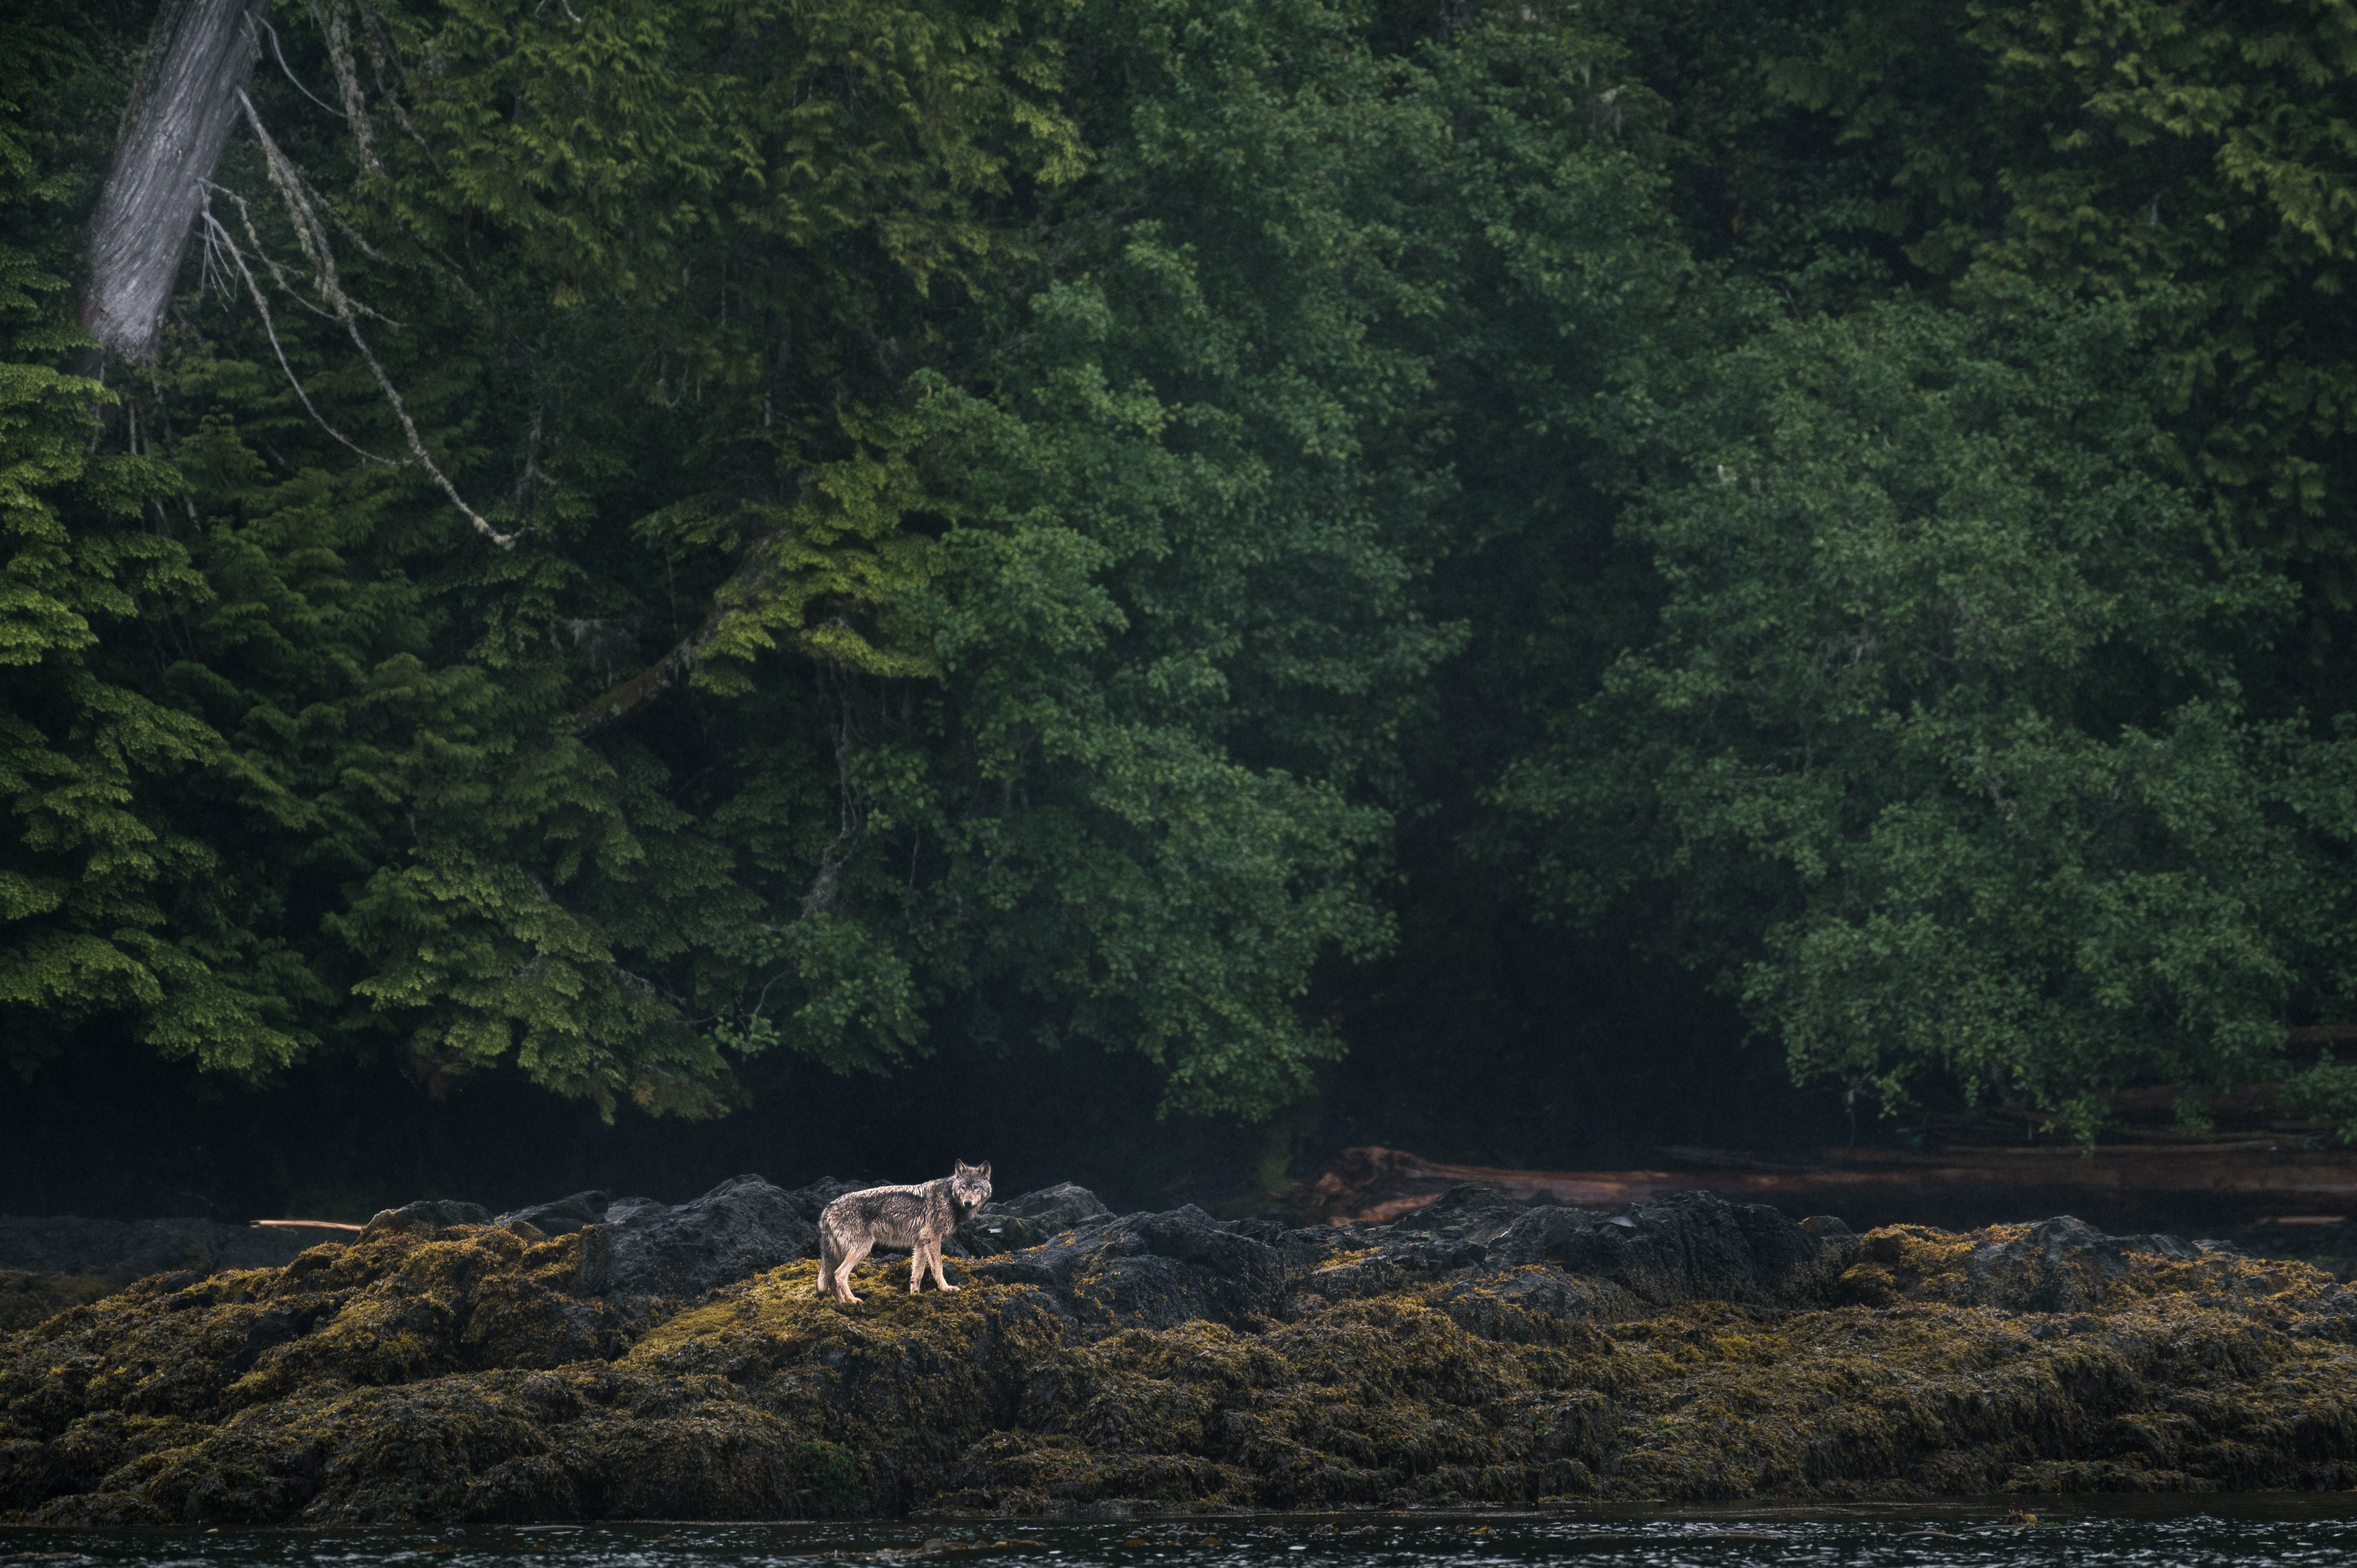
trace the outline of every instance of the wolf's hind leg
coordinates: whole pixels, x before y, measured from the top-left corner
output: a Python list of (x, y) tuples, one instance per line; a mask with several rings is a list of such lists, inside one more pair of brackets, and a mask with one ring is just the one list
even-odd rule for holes
[(856, 1239), (848, 1245), (835, 1275), (838, 1288), (838, 1299), (849, 1303), (857, 1303), (861, 1299), (852, 1293), (851, 1276), (857, 1264), (865, 1259), (874, 1245), (874, 1237), (867, 1236)]
[(815, 1294), (822, 1299), (834, 1295), (834, 1273), (837, 1260), (837, 1251), (832, 1238), (822, 1236), (821, 1271), (819, 1274)]

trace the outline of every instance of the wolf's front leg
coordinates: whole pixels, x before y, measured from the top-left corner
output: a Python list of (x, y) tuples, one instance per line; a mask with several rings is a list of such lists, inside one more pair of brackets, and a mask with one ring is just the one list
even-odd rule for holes
[(920, 1230), (912, 1241), (910, 1259), (909, 1294), (918, 1294), (920, 1290), (931, 1240), (928, 1232)]
[(961, 1288), (947, 1282), (943, 1273), (943, 1262), (941, 1239), (937, 1238), (931, 1242), (930, 1262), (931, 1275), (937, 1288), (943, 1291), (955, 1291)]

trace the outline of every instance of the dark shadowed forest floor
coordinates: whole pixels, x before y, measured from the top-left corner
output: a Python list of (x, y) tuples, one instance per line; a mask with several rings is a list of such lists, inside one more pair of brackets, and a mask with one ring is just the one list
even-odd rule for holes
[(1262, 1126), (1155, 1113), (1161, 1080), (1148, 1062), (1096, 1049), (978, 1048), (946, 1037), (893, 1078), (844, 1077), (779, 1054), (743, 1066), (748, 1104), (719, 1121), (686, 1123), (621, 1109), (612, 1124), (504, 1069), (458, 1080), (410, 1071), (392, 1052), (369, 1059), (321, 1056), (259, 1088), (200, 1076), (123, 1042), (109, 1059), (54, 1064), (0, 1101), (0, 1212), (123, 1217), (308, 1218), (354, 1220), (419, 1197), (452, 1197), (502, 1208), (587, 1187), (683, 1198), (748, 1170), (789, 1185), (826, 1175), (899, 1182), (963, 1158), (994, 1160), (1003, 1191), (1074, 1179), (1125, 1208), (1193, 1201), (1220, 1212), (1250, 1213), (1344, 1147), (1376, 1143), (1476, 1165), (1590, 1169), (1661, 1164), (1660, 1145), (1695, 1144), (1780, 1151), (1876, 1135), (1871, 1116), (1853, 1123), (1832, 1090), (1794, 1088), (1771, 1047), (1748, 1043), (1734, 1010), (1680, 973), (1578, 948), (1477, 882), (1460, 881), (1415, 906), (1430, 923), (1385, 963), (1329, 976), (1311, 1008), (1333, 1019), (1351, 1051), (1323, 1069), (1316, 1097)]

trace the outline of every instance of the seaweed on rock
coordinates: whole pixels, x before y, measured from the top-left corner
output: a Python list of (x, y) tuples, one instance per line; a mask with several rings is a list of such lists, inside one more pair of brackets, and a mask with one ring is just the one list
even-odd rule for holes
[(691, 1300), (597, 1294), (601, 1224), (543, 1240), (531, 1225), (384, 1229), (351, 1245), (317, 1247), (284, 1268), (153, 1279), (0, 1341), (0, 1517), (23, 1522), (151, 1524), (849, 1515), (937, 1509), (1046, 1514), (1121, 1505), (1223, 1509), (1603, 1498), (1846, 1498), (2031, 1489), (2350, 1487), (2357, 1447), (2357, 1300), (2321, 1272), (2161, 1238), (2107, 1238), (2068, 1219), (1953, 1236), (1905, 1226), (1858, 1237), (1696, 1196), (1607, 1216), (1516, 1206), (1473, 1189), (1399, 1227), (1307, 1231), (1181, 1211), (1115, 1218), (1072, 1204), (1054, 1237), (965, 1264), (957, 1294), (879, 1289), (856, 1308), (816, 1299), (811, 1261), (769, 1267)]
[(120, 1288), (118, 1283), (98, 1275), (42, 1273), (0, 1269), (0, 1334), (36, 1325), (70, 1307), (103, 1297)]

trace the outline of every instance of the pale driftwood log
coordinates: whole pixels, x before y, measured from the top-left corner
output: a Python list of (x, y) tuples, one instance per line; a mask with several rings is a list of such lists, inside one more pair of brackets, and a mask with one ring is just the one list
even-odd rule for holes
[(268, 0), (166, 0), (153, 27), (117, 145), (115, 158), (91, 226), (89, 277), (81, 298), (80, 319), (109, 353), (137, 361), (153, 358), (162, 317), (202, 197), (241, 111), (241, 95), (256, 57), (256, 24)]
[[(1409, 1152), (1373, 1146), (1343, 1149), (1324, 1173), (1295, 1182), (1285, 1199), (1315, 1223), (1386, 1223), (1434, 1203), (1452, 1187), (1478, 1183), (1519, 1202), (1544, 1198), (1570, 1207), (1607, 1208), (1699, 1188), (1734, 1200), (1774, 1204), (1796, 1212), (1836, 1213), (1859, 1227), (1906, 1221), (1984, 1224), (2001, 1217), (2059, 1212), (2113, 1214), (2108, 1223), (2234, 1225), (2279, 1217), (2309, 1220), (2357, 1217), (2357, 1151), (2286, 1148), (2287, 1140), (2263, 1138), (2195, 1145), (2006, 1145), (1921, 1152), (1867, 1147), (1817, 1149), (1789, 1165), (1735, 1156), (1733, 1169), (1543, 1171), (1472, 1166), (1431, 1161)], [(1690, 1163), (1712, 1151), (1662, 1149)]]

